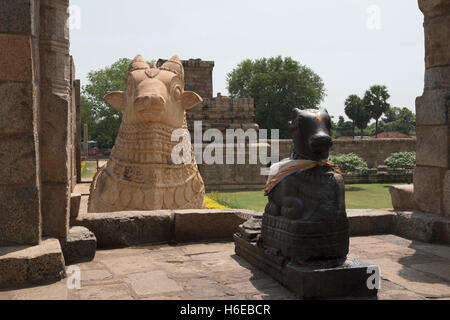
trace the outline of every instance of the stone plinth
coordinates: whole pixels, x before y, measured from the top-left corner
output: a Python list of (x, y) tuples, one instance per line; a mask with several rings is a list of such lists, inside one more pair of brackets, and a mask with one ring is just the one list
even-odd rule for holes
[(94, 259), (97, 246), (97, 241), (95, 235), (86, 228), (84, 227), (72, 227), (69, 232), (68, 236), (67, 241), (62, 244), (62, 250), (64, 255), (65, 261), (67, 265), (72, 264), (90, 261)]
[(344, 297), (349, 298), (377, 298), (378, 289), (368, 289), (369, 278), (373, 275), (375, 271), (379, 272), (377, 266), (364, 263), (355, 258), (349, 258), (344, 262), (329, 261), (322, 264), (308, 265), (297, 265), (290, 262), (285, 264), (264, 250), (257, 246), (256, 242), (250, 242), (242, 238), (238, 235), (234, 235), (236, 254), (243, 258), (254, 266), (268, 274), (280, 283), (299, 295), (300, 299), (320, 299)]
[(4, 288), (15, 287), (23, 285), (37, 284), (52, 281), (57, 281), (65, 277), (65, 263), (60, 244), (57, 239), (48, 239), (42, 241), (40, 245), (32, 246), (0, 247), (0, 288)]
[(414, 198), (414, 185), (399, 185), (397, 186), (390, 186), (390, 192), (393, 206), (395, 210), (403, 211), (414, 210), (417, 208)]

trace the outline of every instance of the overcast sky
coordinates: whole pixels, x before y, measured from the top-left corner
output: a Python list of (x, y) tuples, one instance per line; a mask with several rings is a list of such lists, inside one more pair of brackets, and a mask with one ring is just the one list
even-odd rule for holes
[(183, 59), (196, 58), (215, 61), (214, 78), (214, 93), (227, 94), (226, 76), (238, 63), (247, 58), (253, 59), (280, 55), (289, 56), (311, 68), (322, 77), (328, 94), (322, 104), (333, 116), (344, 115), (344, 101), (351, 94), (362, 95), (372, 84), (386, 84), (391, 94), (390, 104), (415, 110), (414, 101), (423, 92), (424, 54), (423, 16), (415, 0), (235, 0), (177, 0), (165, 1), (143, 0), (71, 0), (72, 7), (71, 34), (71, 53), (75, 59), (77, 76), (85, 85), (88, 71), (102, 68), (123, 57), (133, 58), (137, 54), (141, 54), (148, 60), (169, 57), (176, 53)]

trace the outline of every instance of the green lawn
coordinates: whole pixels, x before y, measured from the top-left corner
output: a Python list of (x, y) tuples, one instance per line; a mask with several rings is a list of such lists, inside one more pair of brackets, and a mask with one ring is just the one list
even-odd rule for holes
[[(346, 203), (347, 209), (392, 209), (392, 204), (389, 189), (392, 184), (355, 184), (351, 185), (346, 185)], [(262, 212), (267, 204), (267, 198), (264, 196), (263, 191), (224, 191), (219, 193), (219, 198), (224, 197), (227, 203), (233, 203), (233, 207), (237, 208), (246, 209)]]
[(82, 167), (82, 178), (89, 179), (93, 178), (93, 177), (95, 174), (97, 169), (95, 161), (87, 161), (84, 167)]

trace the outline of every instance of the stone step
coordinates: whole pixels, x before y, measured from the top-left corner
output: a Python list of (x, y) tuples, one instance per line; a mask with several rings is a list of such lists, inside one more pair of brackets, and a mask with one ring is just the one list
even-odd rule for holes
[(65, 269), (65, 262), (59, 240), (51, 238), (42, 241), (39, 245), (33, 246), (22, 246), (0, 247), (0, 288), (8, 288), (34, 284), (40, 284), (48, 282), (58, 281), (62, 279), (66, 276)]

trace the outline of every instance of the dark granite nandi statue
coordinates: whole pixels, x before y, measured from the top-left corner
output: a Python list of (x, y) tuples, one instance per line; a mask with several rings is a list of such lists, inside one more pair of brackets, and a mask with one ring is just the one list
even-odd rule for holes
[(241, 232), (250, 237), (258, 235), (259, 245), (283, 258), (301, 264), (318, 260), (345, 261), (349, 247), (348, 221), (345, 208), (345, 194), (344, 181), (338, 170), (329, 160), (329, 150), (332, 145), (331, 132), (331, 121), (327, 110), (303, 110), (295, 109), (289, 123), (293, 138), (293, 144), (291, 157), (273, 165), (270, 170), (270, 175), (265, 189), (265, 193), (269, 200), (262, 218), (252, 219), (241, 227)]

